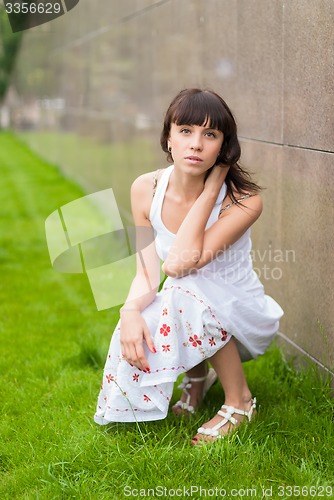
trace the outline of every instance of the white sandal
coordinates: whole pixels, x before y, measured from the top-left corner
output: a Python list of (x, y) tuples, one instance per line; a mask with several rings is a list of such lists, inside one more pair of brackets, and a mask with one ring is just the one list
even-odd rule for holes
[(196, 410), (190, 403), (191, 396), (187, 389), (192, 389), (192, 382), (204, 382), (202, 397), (202, 401), (203, 401), (208, 391), (211, 387), (217, 380), (217, 375), (214, 369), (210, 368), (206, 376), (196, 378), (185, 376), (184, 377), (181, 384), (177, 387), (183, 390), (187, 397), (185, 403), (180, 400), (176, 402), (173, 408), (178, 407), (192, 414), (194, 414)]
[(232, 416), (235, 414), (246, 416), (249, 422), (251, 421), (253, 413), (256, 408), (256, 398), (251, 399), (251, 400), (251, 407), (249, 411), (240, 410), (232, 406), (222, 405), (221, 410), (216, 413), (222, 417), (223, 417), (223, 420), (211, 428), (200, 427), (197, 432), (202, 435), (208, 436), (212, 438), (220, 439), (224, 437), (224, 435), (219, 434), (219, 429), (229, 422), (234, 425), (238, 425), (238, 420)]

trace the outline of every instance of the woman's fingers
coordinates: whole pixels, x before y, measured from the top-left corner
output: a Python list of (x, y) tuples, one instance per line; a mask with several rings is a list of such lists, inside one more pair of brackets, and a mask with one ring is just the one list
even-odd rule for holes
[(145, 326), (144, 329), (144, 338), (148, 347), (151, 352), (156, 353), (156, 351), (151, 335), (149, 330), (147, 326)]
[(141, 343), (136, 344), (136, 356), (137, 354), (136, 366), (145, 371), (149, 371), (150, 369), (148, 362), (145, 356), (143, 345), (142, 341)]
[(205, 189), (212, 189), (216, 190), (220, 189), (224, 182), (226, 178), (229, 168), (229, 166), (221, 165), (215, 165), (205, 181), (204, 188)]
[(125, 360), (129, 363), (134, 365), (139, 369), (145, 371), (150, 369), (146, 358), (144, 353), (143, 346), (143, 342), (131, 343), (125, 343), (125, 341), (122, 345), (122, 355)]
[(213, 179), (222, 181), (226, 178), (228, 171), (230, 167), (228, 165), (218, 164), (220, 165), (215, 165), (209, 177), (212, 175), (211, 181)]
[(155, 354), (156, 351), (150, 332), (144, 320), (139, 324), (135, 325), (131, 324), (131, 329), (126, 329), (121, 332), (121, 350), (123, 358), (129, 363), (144, 371), (149, 371), (150, 367), (145, 355), (144, 346), (144, 339), (149, 350)]

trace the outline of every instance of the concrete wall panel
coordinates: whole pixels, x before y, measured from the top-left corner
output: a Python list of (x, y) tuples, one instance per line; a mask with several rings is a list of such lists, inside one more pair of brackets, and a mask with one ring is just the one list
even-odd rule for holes
[(284, 1), (284, 142), (303, 147), (329, 151), (333, 151), (333, 140), (334, 128), (333, 124), (334, 108), (334, 89), (333, 84), (334, 62), (334, 4), (332, 0), (323, 0), (319, 2), (310, 2), (306, 0)]
[(282, 143), (282, 85), (283, 81), (282, 62), (283, 57), (282, 32), (282, 20), (283, 14), (282, 3), (277, 1), (255, 0), (240, 0), (238, 4), (238, 15), (237, 22), (238, 44), (237, 63), (238, 67), (237, 78), (237, 84), (238, 94), (235, 112), (238, 118), (240, 136), (272, 142)]
[(202, 55), (203, 86), (210, 88), (219, 92), (235, 113), (238, 101), (238, 8), (237, 1), (221, 0), (217, 0), (214, 2), (204, 2), (201, 7), (201, 15), (202, 23), (201, 27), (202, 35), (200, 48)]
[(242, 141), (243, 163), (256, 172), (259, 183), (267, 188), (262, 193), (264, 201), (264, 211), (259, 221), (254, 225), (252, 233), (255, 244), (253, 254), (254, 265), (268, 293), (275, 297), (285, 311), (285, 315), (281, 322), (281, 331), (301, 347), (322, 362), (329, 362), (328, 347), (334, 352), (334, 311), (332, 306), (334, 302), (334, 290), (332, 284), (334, 280), (334, 260), (332, 255), (334, 218), (334, 204), (329, 201), (334, 198), (334, 174), (332, 154), (289, 147)]

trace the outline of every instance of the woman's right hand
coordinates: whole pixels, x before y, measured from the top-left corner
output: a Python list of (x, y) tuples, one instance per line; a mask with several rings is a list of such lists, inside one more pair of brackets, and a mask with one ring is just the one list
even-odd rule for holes
[(123, 358), (129, 363), (144, 371), (150, 371), (149, 365), (144, 353), (144, 347), (143, 342), (145, 341), (150, 351), (154, 353), (156, 352), (153, 341), (146, 323), (139, 311), (135, 310), (126, 310), (121, 311), (121, 321), (120, 336), (121, 350)]
[(213, 167), (206, 180), (204, 185), (204, 189), (207, 190), (213, 190), (213, 191), (218, 193), (220, 190), (223, 184), (224, 183), (229, 170), (230, 166), (221, 164), (218, 164)]

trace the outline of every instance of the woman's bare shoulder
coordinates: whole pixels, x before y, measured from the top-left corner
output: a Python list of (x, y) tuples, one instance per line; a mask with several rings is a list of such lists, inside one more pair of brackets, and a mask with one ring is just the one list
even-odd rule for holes
[(141, 205), (146, 215), (148, 215), (150, 208), (153, 196), (154, 191), (164, 169), (160, 169), (145, 173), (136, 178), (133, 182), (131, 186), (131, 198), (134, 203)]
[(133, 182), (131, 186), (131, 192), (135, 193), (141, 194), (146, 190), (148, 189), (150, 181), (152, 185), (152, 181), (153, 177), (151, 177), (152, 172), (148, 172), (137, 177)]
[(262, 211), (263, 207), (263, 201), (261, 195), (257, 192), (233, 192), (234, 200), (232, 196), (226, 196), (222, 204), (220, 216), (224, 216), (226, 212), (226, 214), (231, 213), (231, 209), (237, 206), (250, 209), (253, 211), (258, 213), (259, 216)]

